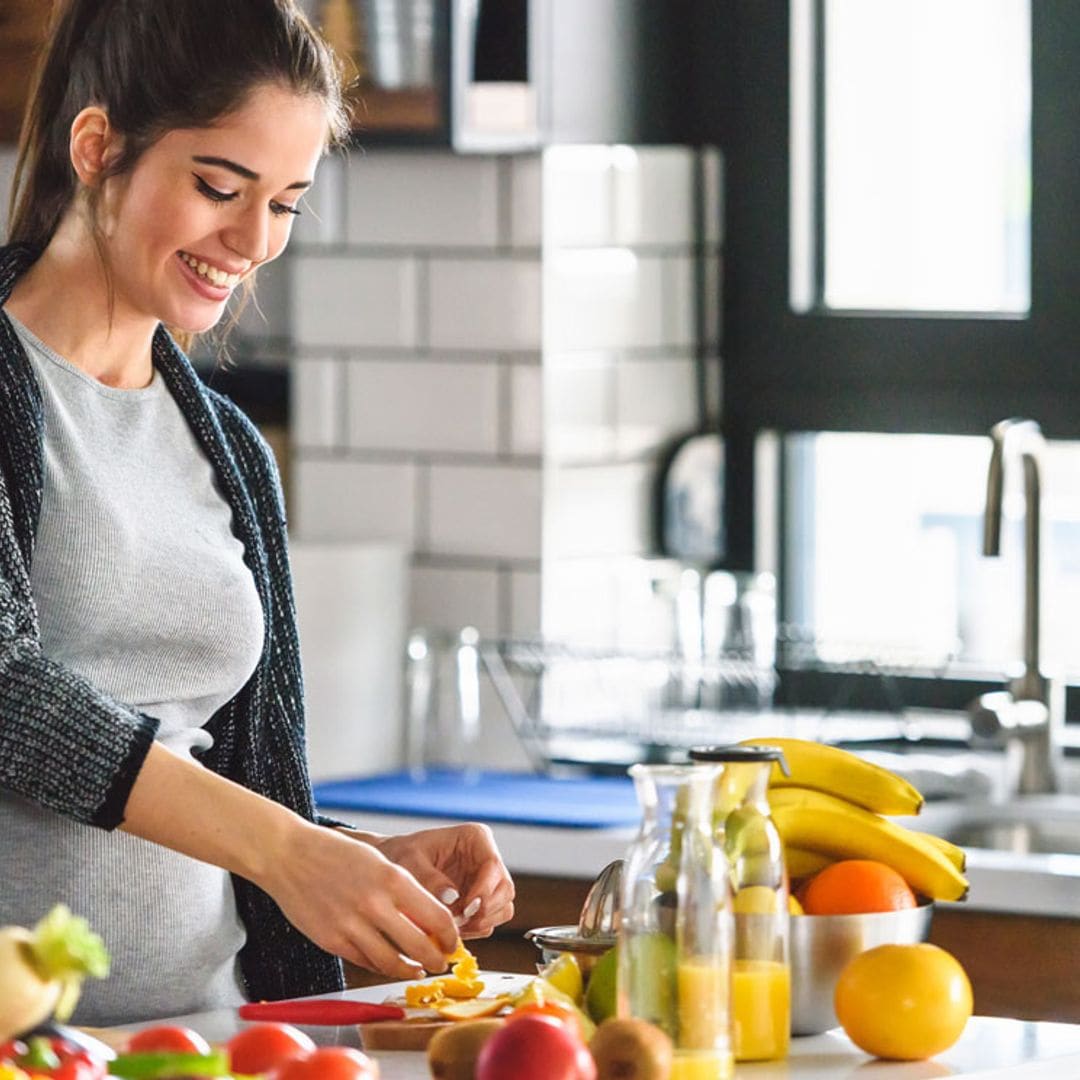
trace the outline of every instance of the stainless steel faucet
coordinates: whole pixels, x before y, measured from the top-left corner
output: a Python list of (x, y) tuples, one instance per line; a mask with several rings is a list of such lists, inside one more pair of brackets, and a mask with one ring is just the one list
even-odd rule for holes
[(999, 557), (1006, 456), (1017, 454), (1022, 465), (1025, 513), (1024, 544), (1023, 659), (1022, 671), (1008, 682), (1006, 690), (981, 695), (969, 708), (973, 732), (979, 737), (1004, 742), (1007, 747), (1016, 747), (1020, 758), (1017, 791), (1024, 794), (1058, 791), (1061, 744), (1058, 734), (1064, 718), (1064, 685), (1048, 677), (1041, 668), (1040, 651), (1041, 589), (1040, 580), (1041, 500), (1041, 458), (1044, 442), (1039, 424), (1030, 419), (1007, 419), (995, 424), (990, 433), (992, 448), (987, 480), (983, 549), (984, 556)]

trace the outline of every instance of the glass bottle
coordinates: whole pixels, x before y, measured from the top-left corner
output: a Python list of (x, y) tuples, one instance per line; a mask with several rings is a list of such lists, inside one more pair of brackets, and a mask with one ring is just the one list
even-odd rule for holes
[(712, 836), (712, 799), (717, 771), (709, 766), (635, 765), (630, 770), (643, 815), (640, 831), (627, 856), (623, 874), (618, 950), (617, 1002), (619, 1016), (645, 1019), (663, 1029), (672, 1039), (676, 1053), (671, 1080), (726, 1080), (733, 1075), (730, 1008), (732, 925), (726, 863)]
[(732, 988), (733, 1050), (736, 1061), (774, 1060), (788, 1056), (791, 1017), (788, 884), (782, 841), (771, 816), (767, 793), (770, 775), (775, 764), (788, 771), (781, 749), (767, 746), (734, 746), (691, 749), (690, 760), (719, 767), (713, 798), (714, 833), (717, 849), (724, 852), (729, 863), (735, 927)]

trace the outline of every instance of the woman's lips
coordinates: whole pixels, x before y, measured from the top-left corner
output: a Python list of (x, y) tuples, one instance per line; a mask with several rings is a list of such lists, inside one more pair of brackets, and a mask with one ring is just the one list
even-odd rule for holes
[(228, 298), (232, 291), (230, 287), (216, 285), (197, 273), (185, 260), (181, 253), (177, 253), (177, 259), (184, 276), (195, 291), (208, 300), (219, 302)]

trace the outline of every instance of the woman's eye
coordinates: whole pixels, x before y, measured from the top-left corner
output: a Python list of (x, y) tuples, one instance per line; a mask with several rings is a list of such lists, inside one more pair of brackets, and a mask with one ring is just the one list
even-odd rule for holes
[(277, 216), (281, 216), (289, 214), (299, 216), (302, 211), (297, 207), (273, 201), (270, 204), (271, 212)]
[(196, 188), (202, 195), (215, 202), (227, 202), (237, 198), (237, 192), (223, 192), (213, 187), (197, 174), (192, 173), (196, 182)]

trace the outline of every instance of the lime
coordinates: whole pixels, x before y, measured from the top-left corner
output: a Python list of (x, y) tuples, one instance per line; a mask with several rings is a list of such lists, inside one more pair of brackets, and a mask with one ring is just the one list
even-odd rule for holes
[(597, 1024), (616, 1014), (616, 998), (618, 961), (616, 947), (605, 952), (593, 966), (585, 993), (585, 1010)]
[(664, 932), (635, 935), (626, 943), (627, 955), (620, 977), (625, 979), (626, 994), (632, 1014), (655, 1024), (671, 1034), (678, 1030), (677, 1002), (677, 954), (674, 940)]

